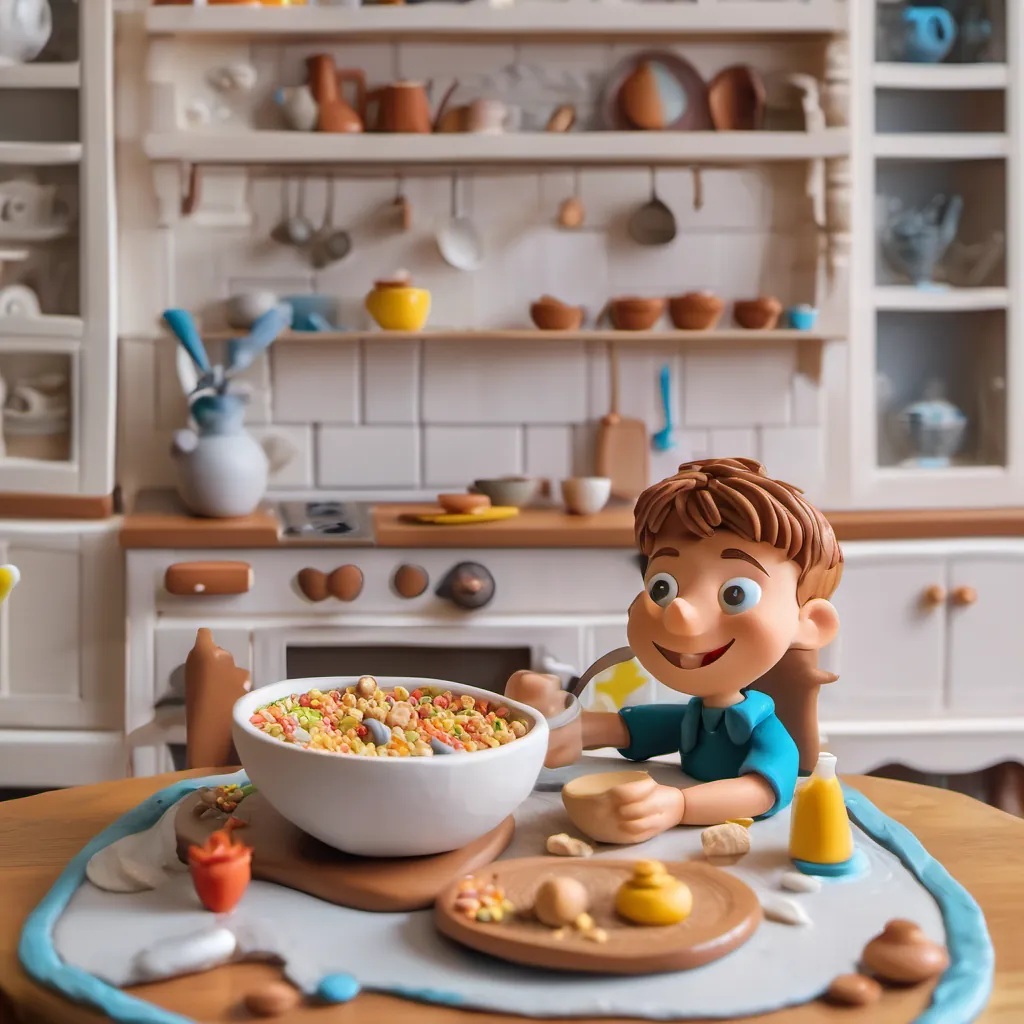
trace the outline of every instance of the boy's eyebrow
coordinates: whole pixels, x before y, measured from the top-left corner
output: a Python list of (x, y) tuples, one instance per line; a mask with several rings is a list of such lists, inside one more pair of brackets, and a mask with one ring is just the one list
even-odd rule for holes
[(739, 549), (733, 548), (728, 548), (722, 551), (721, 557), (724, 559), (737, 559), (746, 561), (754, 566), (767, 576), (770, 576), (760, 563), (752, 556)]
[(661, 556), (670, 556), (679, 557), (679, 551), (670, 547), (664, 547), (657, 550), (651, 557), (652, 560)]

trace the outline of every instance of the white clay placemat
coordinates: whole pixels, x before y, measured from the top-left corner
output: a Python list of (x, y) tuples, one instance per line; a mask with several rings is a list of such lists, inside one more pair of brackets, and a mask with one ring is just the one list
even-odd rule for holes
[[(914, 920), (930, 938), (945, 944), (945, 932), (937, 903), (896, 858), (855, 828), (856, 844), (869, 860), (871, 873), (856, 881), (826, 882), (818, 893), (783, 892), (778, 880), (791, 867), (786, 856), (790, 819), (788, 809), (752, 827), (752, 851), (730, 870), (766, 898), (783, 896), (801, 905), (812, 924), (799, 927), (765, 920), (747, 943), (725, 958), (695, 970), (664, 975), (607, 978), (546, 972), (501, 962), (460, 947), (435, 933), (431, 912), (375, 914), (338, 907), (270, 883), (253, 881), (237, 910), (219, 922), (201, 909), (187, 873), (175, 876), (157, 890), (128, 895), (103, 892), (87, 882), (80, 887), (55, 927), (54, 946), (66, 961), (118, 986), (131, 985), (135, 955), (160, 940), (187, 935), (221, 922), (235, 931), (242, 951), (280, 956), (287, 976), (306, 993), (313, 993), (326, 975), (351, 975), (364, 989), (419, 994), (461, 1006), (529, 1016), (619, 1016), (664, 1019), (748, 1016), (817, 998), (837, 975), (854, 971), (864, 945), (893, 917)], [(574, 831), (562, 807), (559, 792), (536, 791), (516, 813), (516, 835), (502, 859), (541, 855), (549, 834)], [(701, 828), (677, 828), (637, 847), (597, 846), (595, 856), (684, 860), (701, 853)], [(622, 759), (589, 758), (569, 774), (623, 768)], [(645, 766), (658, 781), (680, 785), (679, 767), (649, 762)]]

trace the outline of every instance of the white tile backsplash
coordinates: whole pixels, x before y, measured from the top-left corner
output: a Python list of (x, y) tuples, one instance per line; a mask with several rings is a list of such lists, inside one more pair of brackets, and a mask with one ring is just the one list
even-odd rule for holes
[(683, 407), (686, 426), (727, 427), (764, 424), (781, 425), (788, 423), (790, 414), (790, 385), (795, 369), (795, 354), (791, 349), (741, 350), (719, 353), (695, 352), (684, 356), (683, 381)]
[(423, 433), (424, 455), (424, 485), (441, 487), (456, 486), (463, 488), (476, 479), (515, 475), (523, 473), (523, 430), (519, 427), (479, 426), (426, 426)]
[[(268, 456), (272, 457), (269, 479), (269, 488), (278, 490), (291, 488), (306, 489), (315, 486), (312, 433), (314, 429), (308, 425), (275, 425), (251, 427), (250, 432), (259, 442), (269, 444)], [(276, 447), (284, 459), (279, 467), (274, 465), (273, 457), (276, 453), (274, 442), (280, 442)]]
[(432, 341), (424, 344), (423, 373), (423, 419), (426, 424), (520, 424), (528, 422), (553, 424), (578, 422), (586, 417), (584, 347), (582, 343), (551, 340), (515, 345), (498, 342), (469, 343)]
[(364, 426), (356, 427), (320, 426), (316, 435), (316, 486), (328, 488), (395, 487), (415, 488), (419, 483), (419, 430), (411, 426)]
[(811, 501), (817, 500), (824, 474), (824, 443), (823, 432), (820, 427), (764, 427), (761, 431), (761, 456), (768, 472), (774, 477), (794, 484), (803, 490)]
[(712, 457), (739, 458), (759, 458), (759, 448), (757, 431), (752, 428), (721, 428), (709, 430), (708, 446)]
[(356, 343), (287, 341), (271, 348), (271, 363), (273, 370), (273, 411), (275, 420), (288, 423), (309, 422), (333, 424), (354, 423), (359, 420), (359, 382), (358, 349)]
[(555, 482), (573, 475), (573, 432), (571, 426), (527, 426), (525, 433), (525, 447), (524, 470), (526, 474)]
[(420, 386), (421, 346), (402, 342), (377, 341), (371, 339), (363, 344), (364, 386), (364, 419), (367, 424), (414, 424), (420, 421)]

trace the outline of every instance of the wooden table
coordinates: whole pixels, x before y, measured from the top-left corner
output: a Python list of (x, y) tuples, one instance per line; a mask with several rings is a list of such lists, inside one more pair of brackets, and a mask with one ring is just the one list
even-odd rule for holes
[[(22, 1022), (99, 1022), (102, 1018), (35, 986), (22, 971), (16, 956), (23, 919), (41, 900), (70, 858), (105, 826), (155, 792), (188, 775), (211, 774), (207, 769), (59, 791), (0, 804), (0, 988)], [(890, 780), (850, 777), (850, 781), (889, 815), (908, 826), (980, 903), (987, 918), (998, 956), (995, 992), (982, 1021), (1018, 1024), (1024, 1019), (1024, 945), (1019, 941), (1024, 925), (1024, 822), (959, 794)], [(136, 988), (133, 993), (182, 1015), (210, 1023), (246, 1019), (238, 1006), (245, 993), (280, 974), (276, 968), (261, 964), (237, 964), (190, 978)], [(287, 1019), (329, 1024), (442, 1024), (486, 1024), (511, 1019), (489, 1014), (465, 1014), (449, 1008), (420, 1005), (378, 995), (362, 995), (346, 1006), (312, 1009), (292, 1014)], [(926, 1004), (927, 990), (888, 993), (882, 1003), (865, 1011), (835, 1009), (816, 1003), (758, 1018), (759, 1024), (823, 1024), (840, 1021), (876, 1024), (908, 1024)], [(0, 1022), (7, 1019), (0, 1004)]]

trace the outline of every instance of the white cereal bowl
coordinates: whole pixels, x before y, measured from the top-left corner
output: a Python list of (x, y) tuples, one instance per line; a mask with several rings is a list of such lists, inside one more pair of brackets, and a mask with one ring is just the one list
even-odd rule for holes
[(283, 697), (317, 688), (324, 691), (356, 685), (358, 676), (289, 679), (254, 689), (234, 704), (232, 732), (236, 750), (250, 781), (279, 813), (303, 831), (345, 853), (370, 857), (401, 857), (431, 855), (459, 849), (495, 828), (529, 796), (543, 767), (549, 732), (545, 718), (535, 709), (484, 690), (441, 680), (412, 677), (376, 677), (381, 689), (435, 687), (491, 701), (497, 699), (530, 725), (525, 735), (501, 747), (449, 755), (396, 758), (367, 757), (309, 750), (268, 736), (248, 721), (257, 709)]

